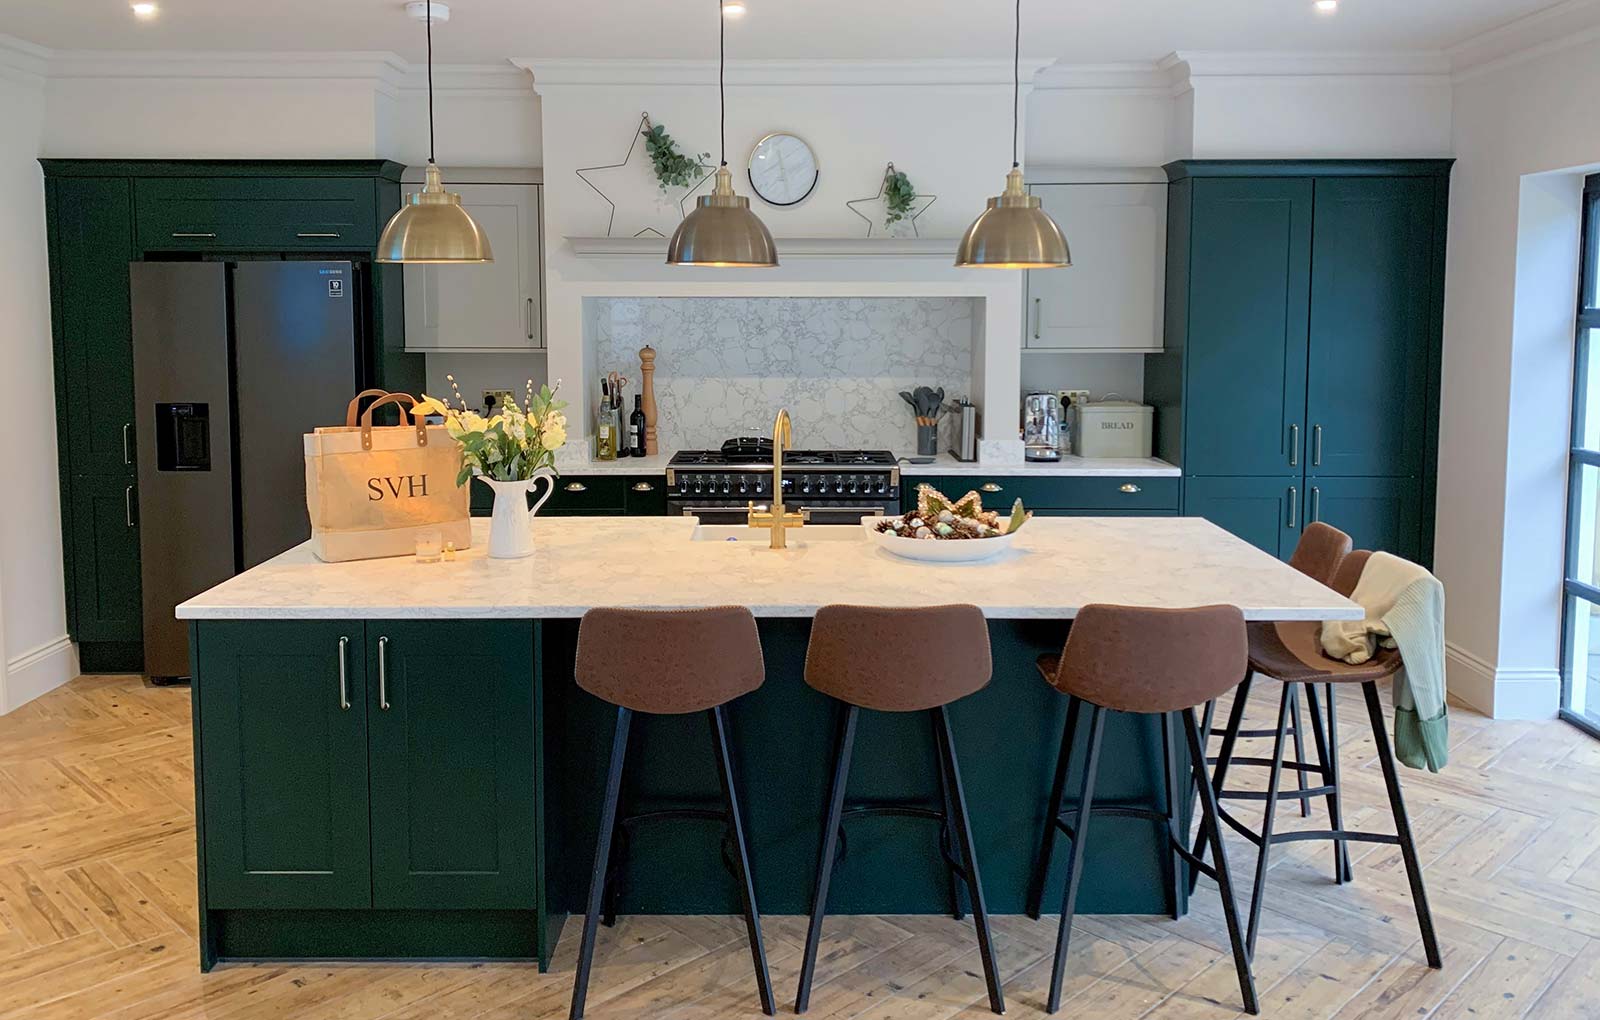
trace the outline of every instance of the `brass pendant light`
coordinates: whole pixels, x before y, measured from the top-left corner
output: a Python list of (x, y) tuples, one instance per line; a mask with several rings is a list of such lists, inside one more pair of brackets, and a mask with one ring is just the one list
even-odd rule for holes
[(487, 236), (462, 206), (459, 194), (446, 191), (434, 155), (434, 115), (431, 30), (433, 17), (432, 0), (427, 0), (424, 9), (427, 25), (427, 67), (430, 152), (423, 187), (420, 192), (408, 196), (405, 204), (390, 220), (381, 234), (375, 261), (382, 263), (478, 264), (493, 262), (493, 255)]
[(668, 265), (715, 267), (767, 268), (779, 265), (774, 241), (766, 226), (750, 209), (749, 199), (735, 194), (726, 158), (725, 39), (725, 20), (721, 0), (717, 0), (719, 27), (719, 106), (721, 113), (721, 163), (716, 173), (713, 193), (697, 198), (695, 207), (681, 222), (669, 241), (666, 260)]
[(988, 200), (987, 207), (969, 227), (959, 244), (955, 262), (956, 267), (1016, 269), (1038, 269), (1071, 266), (1070, 251), (1061, 229), (1042, 208), (1040, 199), (1026, 192), (1018, 158), (1018, 109), (1020, 101), (1020, 22), (1021, 0), (1016, 1), (1016, 49), (1014, 55), (1013, 137), (1013, 165), (1007, 176), (1004, 193)]

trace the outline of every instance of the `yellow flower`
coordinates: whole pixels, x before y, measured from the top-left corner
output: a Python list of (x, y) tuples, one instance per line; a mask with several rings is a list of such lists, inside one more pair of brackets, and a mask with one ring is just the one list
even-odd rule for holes
[(541, 436), (541, 445), (548, 451), (554, 451), (564, 445), (567, 437), (564, 428), (558, 425), (546, 427)]
[(449, 408), (437, 399), (424, 394), (414, 407), (414, 413), (419, 416), (429, 414), (436, 414), (448, 416)]

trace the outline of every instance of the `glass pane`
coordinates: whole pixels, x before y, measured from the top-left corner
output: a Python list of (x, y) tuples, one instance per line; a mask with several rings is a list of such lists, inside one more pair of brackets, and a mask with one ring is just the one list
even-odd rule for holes
[(1565, 627), (1566, 645), (1563, 667), (1565, 708), (1600, 725), (1600, 606), (1578, 597), (1568, 597)]
[(1575, 445), (1587, 449), (1600, 451), (1600, 329), (1580, 329), (1578, 340), (1579, 348), (1574, 368), (1581, 374), (1576, 380), (1573, 411), (1575, 424), (1574, 433)]
[(1587, 195), (1586, 233), (1582, 255), (1584, 266), (1582, 286), (1583, 306), (1591, 308), (1600, 307), (1600, 259), (1600, 193)]
[(1578, 465), (1573, 477), (1574, 490), (1569, 506), (1572, 517), (1569, 523), (1568, 547), (1570, 578), (1600, 588), (1600, 519), (1600, 468), (1585, 464)]

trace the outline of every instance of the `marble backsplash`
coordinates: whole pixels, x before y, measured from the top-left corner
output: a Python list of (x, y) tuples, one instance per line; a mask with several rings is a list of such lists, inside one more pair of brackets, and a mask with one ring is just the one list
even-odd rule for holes
[(903, 455), (915, 449), (915, 425), (911, 408), (897, 395), (918, 385), (945, 388), (948, 400), (970, 393), (973, 360), (974, 298), (595, 298), (589, 304), (598, 373), (618, 369), (631, 380), (627, 401), (638, 391), (638, 350), (648, 343), (658, 350), (655, 378), (659, 436), (664, 449), (714, 448), (731, 435), (770, 435), (774, 414), (781, 406), (790, 409), (796, 447), (887, 448)]

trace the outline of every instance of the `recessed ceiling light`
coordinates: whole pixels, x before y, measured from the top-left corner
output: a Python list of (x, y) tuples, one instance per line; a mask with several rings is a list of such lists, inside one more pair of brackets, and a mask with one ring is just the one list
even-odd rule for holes
[(1338, 0), (1315, 0), (1314, 7), (1319, 13), (1330, 14), (1335, 13), (1338, 8)]
[(722, 4), (722, 12), (725, 17), (736, 17), (744, 15), (747, 9), (746, 4), (737, 0), (726, 0)]
[(151, 19), (155, 17), (159, 10), (157, 4), (148, 0), (136, 0), (130, 4), (131, 11), (137, 18), (144, 19)]

